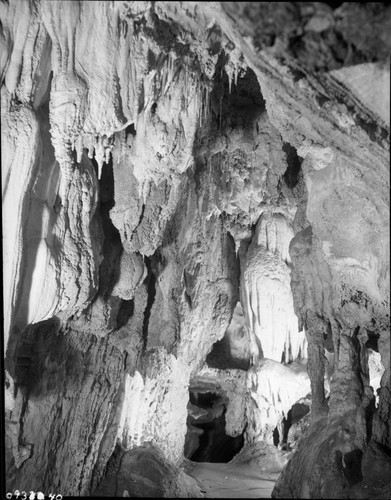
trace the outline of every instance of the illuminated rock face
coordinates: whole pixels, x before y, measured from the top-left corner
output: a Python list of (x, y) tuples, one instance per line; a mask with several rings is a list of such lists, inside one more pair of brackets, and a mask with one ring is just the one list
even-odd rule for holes
[(310, 393), (310, 385), (305, 365), (304, 366), (298, 363), (286, 366), (271, 360), (264, 360), (258, 365), (251, 368), (248, 374), (247, 382), (248, 390), (250, 396), (249, 407), (249, 419), (252, 424), (247, 433), (249, 442), (264, 441), (273, 443), (273, 431), (281, 424), (283, 417), (287, 418), (289, 410), (296, 402), (305, 397)]
[(258, 342), (258, 350), (254, 354), (255, 358), (267, 358), (279, 362), (283, 361), (287, 363), (306, 357), (306, 341), (304, 332), (298, 332), (298, 319), (294, 312), (292, 294), (290, 284), (290, 269), (289, 244), (293, 236), (293, 229), (283, 214), (262, 214), (257, 224), (255, 234), (241, 264), (243, 270), (241, 283), (242, 295), (249, 330)]
[[(225, 394), (225, 432), (231, 437), (243, 436), (245, 446), (270, 447), (275, 427), (280, 429), (293, 406), (311, 393), (311, 424), (277, 483), (274, 496), (360, 496), (359, 459), (387, 470), (380, 446), (390, 448), (389, 241), (389, 121), (385, 82), (389, 81), (390, 11), (385, 5), (344, 4), (336, 10), (320, 4), (130, 2), (33, 2), (15, 0), (1, 3), (2, 153), (7, 489), (57, 491), (67, 495), (87, 495), (96, 490), (110, 462), (122, 474), (114, 455), (154, 443), (149, 453), (162, 469), (171, 471), (174, 491), (197, 493), (182, 475), (174, 471), (184, 458), (189, 408), (194, 417), (199, 410), (189, 405), (189, 391), (196, 383)], [(353, 477), (345, 464), (355, 462)], [(307, 427), (299, 421), (294, 430)]]

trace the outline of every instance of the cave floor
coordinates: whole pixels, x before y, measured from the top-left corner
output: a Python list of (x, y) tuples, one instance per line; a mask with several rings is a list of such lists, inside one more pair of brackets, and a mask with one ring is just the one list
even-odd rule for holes
[(214, 463), (204, 462), (187, 462), (186, 472), (197, 480), (201, 486), (202, 490), (205, 494), (205, 498), (271, 498), (271, 494), (274, 486), (277, 475), (271, 479), (271, 475), (261, 473), (258, 467), (252, 465), (246, 464)]

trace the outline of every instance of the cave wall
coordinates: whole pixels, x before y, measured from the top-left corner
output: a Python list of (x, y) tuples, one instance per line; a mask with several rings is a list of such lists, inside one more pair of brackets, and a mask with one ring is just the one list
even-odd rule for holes
[[(1, 2), (2, 151), (7, 487), (57, 489), (72, 495), (89, 494), (99, 484), (117, 442), (127, 450), (151, 441), (176, 465), (183, 459), (190, 382), (201, 370), (215, 342), (223, 338), (240, 298), (250, 371), (239, 380), (246, 392), (247, 441), (272, 440), (272, 432), (295, 402), (312, 392), (311, 433), (283, 472), (275, 491), (276, 496), (325, 495), (306, 453), (315, 436), (319, 445), (311, 461), (321, 463), (323, 456), (365, 450), (368, 440), (390, 448), (389, 247), (389, 118), (382, 85), (389, 77), (390, 11), (386, 8), (344, 4), (335, 11), (325, 4), (278, 4), (270, 18), (269, 3), (121, 2), (49, 2), (23, 1)], [(372, 411), (374, 395), (369, 382), (368, 345), (380, 353), (383, 367), (378, 409)], [(228, 434), (239, 424), (242, 433), (245, 419), (233, 404), (226, 415)], [(334, 370), (327, 400), (325, 393), (326, 354), (333, 356)], [(284, 394), (283, 380), (294, 375), (298, 390)], [(321, 471), (338, 471), (342, 490), (347, 488), (339, 461)], [(366, 19), (377, 30), (353, 30), (356, 19)], [(308, 357), (306, 377), (300, 362)], [(278, 24), (255, 21), (279, 18)], [(260, 388), (271, 383), (269, 394)]]

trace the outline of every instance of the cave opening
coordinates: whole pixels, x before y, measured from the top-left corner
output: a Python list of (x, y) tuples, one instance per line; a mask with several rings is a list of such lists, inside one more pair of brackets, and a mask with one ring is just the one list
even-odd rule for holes
[[(99, 203), (97, 211), (99, 215), (104, 236), (103, 243), (103, 259), (100, 265), (99, 272), (99, 292), (106, 297), (110, 294), (114, 285), (118, 281), (119, 275), (119, 262), (123, 249), (120, 235), (118, 230), (111, 221), (110, 215), (110, 211), (115, 204), (114, 193), (114, 179), (112, 159), (111, 156), (109, 162), (104, 164), (99, 181)], [(91, 161), (97, 176), (98, 174), (98, 164), (94, 157)]]
[(148, 272), (145, 281), (147, 288), (148, 293), (147, 298), (147, 304), (144, 313), (143, 330), (142, 328), (143, 336), (143, 344), (145, 350), (147, 348), (149, 323), (151, 318), (152, 307), (155, 301), (156, 293), (156, 288), (157, 280), (156, 276), (154, 272), (155, 263), (154, 261), (159, 257), (155, 256), (150, 257), (145, 257), (145, 263)]
[(213, 120), (212, 119), (213, 128), (220, 130), (232, 130), (241, 126), (246, 126), (252, 123), (255, 118), (259, 117), (261, 113), (266, 111), (266, 103), (263, 97), (257, 77), (253, 70), (249, 67), (245, 71), (238, 69), (238, 73), (236, 78), (229, 76), (225, 68), (228, 58), (223, 51), (220, 55), (216, 65), (213, 87), (210, 97)]
[(276, 427), (273, 432), (273, 442), (274, 446), (278, 447), (278, 445), (280, 441), (280, 435), (277, 427)]
[[(115, 205), (114, 177), (112, 156), (103, 166), (99, 181), (99, 200), (96, 214), (99, 218), (103, 232), (103, 259), (99, 268), (99, 287), (98, 292), (94, 300), (100, 296), (112, 301), (113, 308), (116, 312), (115, 325), (116, 329), (120, 328), (125, 325), (132, 316), (134, 312), (134, 299), (128, 300), (111, 296), (112, 291), (119, 278), (120, 270), (120, 262), (123, 251), (124, 251), (120, 234), (110, 218), (110, 211)], [(91, 161), (96, 174), (98, 178), (98, 163), (94, 157)]]
[[(310, 411), (310, 406), (303, 402), (296, 402), (291, 408), (288, 412), (286, 417), (282, 421), (282, 432), (281, 441), (279, 434), (278, 437), (278, 443), (274, 442), (275, 446), (280, 445), (283, 450), (289, 448), (289, 432), (292, 427), (296, 424), (300, 427), (299, 421), (303, 425), (306, 423), (302, 420)], [(298, 428), (299, 434), (301, 434), (301, 430)], [(278, 429), (276, 427), (277, 432), (278, 433)]]
[(250, 365), (250, 361), (248, 358), (236, 356), (233, 355), (231, 345), (231, 340), (229, 336), (225, 335), (222, 339), (217, 341), (213, 346), (211, 352), (207, 355), (206, 360), (207, 365), (212, 368), (220, 369), (224, 370), (229, 369), (237, 369), (245, 371), (249, 369)]
[(188, 407), (187, 432), (184, 453), (186, 458), (194, 462), (227, 463), (231, 461), (243, 447), (244, 443), (244, 433), (234, 437), (227, 434), (226, 429), (226, 414), (228, 401), (224, 395), (209, 391), (202, 392), (190, 390), (190, 399)]
[(298, 184), (299, 180), (299, 175), (301, 171), (301, 166), (303, 159), (297, 155), (297, 150), (290, 144), (285, 142), (283, 145), (283, 150), (286, 156), (287, 168), (283, 176), (285, 182), (290, 189), (292, 189)]
[(374, 332), (367, 330), (367, 341), (365, 342), (365, 346), (367, 349), (371, 349), (376, 352), (379, 353), (378, 342), (380, 335), (378, 332)]

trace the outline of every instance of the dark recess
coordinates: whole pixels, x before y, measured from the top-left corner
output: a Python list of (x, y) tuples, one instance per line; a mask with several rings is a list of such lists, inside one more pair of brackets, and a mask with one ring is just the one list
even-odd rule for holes
[(122, 326), (126, 325), (129, 319), (133, 316), (134, 310), (134, 300), (132, 299), (130, 300), (121, 300), (117, 316), (117, 328), (121, 328)]
[(145, 257), (145, 261), (144, 261), (148, 271), (147, 277), (145, 279), (145, 283), (147, 287), (148, 293), (147, 305), (144, 312), (143, 333), (143, 339), (144, 345), (142, 346), (146, 349), (148, 337), (148, 328), (151, 312), (152, 307), (155, 299), (156, 291), (156, 278), (153, 272), (153, 258)]
[(334, 10), (335, 10), (343, 4), (344, 2), (337, 1), (333, 2), (334, 1), (331, 1), (327, 2), (322, 2), (325, 3), (327, 5), (328, 5)]
[(289, 346), (288, 353), (285, 352), (285, 350), (282, 354), (281, 359), (281, 363), (286, 365), (292, 363), (293, 361), (293, 357), (292, 353), (291, 346)]
[(238, 75), (236, 85), (234, 80), (231, 83), (231, 93), (229, 90), (229, 78), (224, 68), (227, 61), (227, 55), (222, 51), (219, 56), (214, 75), (213, 89), (211, 93), (211, 102), (213, 121), (217, 129), (222, 129), (226, 127), (234, 128), (238, 126), (243, 126), (247, 124), (251, 124), (254, 118), (259, 116), (261, 112), (266, 110), (265, 100), (263, 98), (257, 77), (249, 67), (245, 74)]
[(197, 462), (226, 463), (230, 461), (242, 448), (244, 444), (244, 438), (243, 434), (236, 437), (232, 437), (227, 435), (225, 430), (226, 422), (225, 418), (226, 406), (221, 395), (212, 392), (196, 393), (190, 392), (190, 402), (194, 405), (207, 410), (215, 410), (221, 407), (221, 412), (218, 416), (211, 418), (212, 413), (197, 420), (189, 416), (188, 421), (188, 425), (203, 431), (199, 438), (199, 443), (198, 448), (187, 457), (191, 460)]
[(301, 168), (302, 158), (299, 157), (295, 148), (288, 143), (283, 143), (283, 150), (286, 155), (286, 159), (288, 166), (286, 171), (283, 176), (285, 182), (290, 189), (294, 188), (297, 184), (299, 179), (299, 175)]
[[(301, 79), (306, 78), (306, 74), (301, 70), (296, 67), (291, 66), (290, 69), (290, 71), (293, 77), (293, 81), (296, 82), (300, 81)], [(300, 43), (300, 39), (298, 38), (297, 44)], [(294, 43), (296, 42), (292, 42), (292, 44)]]
[(126, 137), (129, 135), (136, 136), (136, 132), (135, 128), (134, 123), (132, 123), (126, 127), (125, 131)]
[(292, 425), (296, 423), (309, 413), (310, 409), (308, 405), (303, 403), (295, 403), (292, 407), (288, 412), (287, 417), (283, 419), (282, 424), (283, 434), (281, 443), (283, 447), (287, 442), (289, 430)]
[(229, 340), (226, 336), (214, 344), (210, 353), (207, 355), (206, 360), (207, 365), (212, 368), (223, 369), (239, 369), (247, 371), (250, 365), (250, 361), (245, 359), (237, 359), (232, 357), (230, 347)]
[(208, 423), (196, 425), (204, 431), (200, 438), (200, 446), (190, 458), (193, 461), (198, 462), (227, 463), (232, 460), (237, 453), (242, 449), (244, 442), (244, 437), (241, 435), (235, 438), (227, 435), (225, 431), (225, 414)]
[(278, 427), (276, 427), (273, 432), (273, 445), (277, 447), (280, 441), (280, 437), (279, 432), (277, 428)]
[[(119, 232), (112, 222), (109, 215), (111, 208), (115, 205), (114, 192), (114, 180), (112, 160), (110, 157), (109, 162), (104, 164), (102, 168), (101, 177), (99, 181), (99, 205), (98, 209), (104, 234), (103, 253), (103, 258), (99, 270), (99, 294), (107, 300), (110, 295), (113, 288), (119, 277), (119, 264), (123, 248)], [(96, 160), (92, 159), (92, 163), (97, 174), (98, 166)]]
[(379, 352), (378, 345), (378, 341), (380, 337), (380, 335), (379, 333), (375, 333), (367, 330), (367, 333), (368, 339), (365, 344), (365, 347), (369, 349), (369, 348), (375, 351), (375, 352)]
[(361, 469), (361, 465), (363, 453), (361, 449), (356, 449), (344, 454), (342, 464), (342, 468), (345, 475), (350, 485), (354, 485), (362, 481), (363, 477)]
[(195, 393), (191, 391), (190, 392), (190, 402), (194, 405), (198, 406), (198, 407), (207, 409), (208, 408), (212, 408), (213, 404), (219, 400), (220, 396), (217, 394), (213, 392), (199, 392)]

